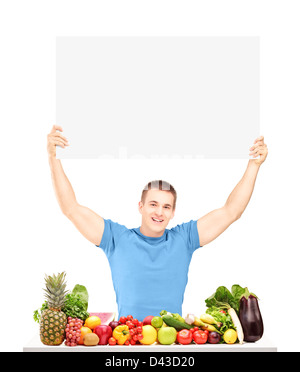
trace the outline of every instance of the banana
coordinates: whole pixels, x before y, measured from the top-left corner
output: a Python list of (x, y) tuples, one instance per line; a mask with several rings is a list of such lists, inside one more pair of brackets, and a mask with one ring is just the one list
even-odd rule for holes
[(216, 321), (210, 314), (204, 314), (200, 316), (200, 320), (205, 323), (213, 325), (215, 325), (219, 328), (220, 328), (222, 324), (221, 323)]
[(205, 324), (200, 320), (201, 319), (195, 316), (194, 319), (193, 325), (198, 326), (198, 327), (205, 326)]
[(208, 330), (210, 332), (216, 332), (220, 333), (213, 325), (209, 324), (206, 323), (201, 320), (200, 318), (196, 317), (195, 316), (195, 320), (193, 324), (194, 325), (200, 327), (204, 330)]

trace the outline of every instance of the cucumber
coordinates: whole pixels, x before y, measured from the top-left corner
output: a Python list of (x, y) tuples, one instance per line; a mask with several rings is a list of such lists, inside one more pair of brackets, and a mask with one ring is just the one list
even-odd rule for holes
[(168, 326), (173, 327), (178, 331), (182, 330), (183, 329), (191, 329), (195, 327), (192, 325), (190, 325), (184, 322), (182, 322), (174, 318), (170, 315), (163, 315), (162, 318), (163, 320)]

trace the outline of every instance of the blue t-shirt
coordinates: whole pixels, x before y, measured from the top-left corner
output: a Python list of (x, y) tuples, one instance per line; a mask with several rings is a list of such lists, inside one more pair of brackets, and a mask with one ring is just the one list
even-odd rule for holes
[(197, 225), (197, 221), (192, 221), (178, 225), (171, 229), (166, 229), (162, 237), (147, 237), (140, 232), (140, 228), (129, 229), (124, 226), (106, 219), (104, 230), (100, 246), (107, 256), (111, 269), (113, 284), (115, 291), (119, 317), (131, 315), (141, 321), (148, 315), (158, 316), (161, 310), (166, 310), (172, 313), (182, 313), (182, 305), (186, 286), (188, 279), (188, 269), (193, 252), (200, 247)]

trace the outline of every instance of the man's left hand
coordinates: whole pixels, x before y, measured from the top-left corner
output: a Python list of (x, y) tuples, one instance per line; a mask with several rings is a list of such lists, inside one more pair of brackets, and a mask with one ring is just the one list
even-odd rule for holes
[(268, 151), (267, 146), (264, 142), (264, 138), (263, 136), (259, 136), (254, 142), (253, 146), (249, 149), (250, 151), (249, 156), (252, 156), (257, 159), (252, 159), (249, 161), (253, 161), (255, 164), (260, 165), (264, 162), (268, 154)]

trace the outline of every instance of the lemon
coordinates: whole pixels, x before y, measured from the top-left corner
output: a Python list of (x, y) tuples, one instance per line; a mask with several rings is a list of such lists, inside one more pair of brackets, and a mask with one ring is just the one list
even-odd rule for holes
[(224, 333), (223, 338), (225, 342), (225, 343), (230, 344), (234, 344), (236, 342), (237, 338), (237, 332), (233, 329), (229, 329)]
[(139, 340), (141, 344), (146, 345), (150, 345), (157, 341), (157, 332), (155, 328), (153, 326), (149, 325), (146, 325), (142, 327), (142, 331), (143, 339), (141, 340)]
[(101, 319), (99, 317), (95, 316), (92, 316), (88, 317), (85, 321), (85, 322), (84, 326), (89, 328), (93, 330), (93, 329), (97, 327), (95, 326), (101, 325)]

